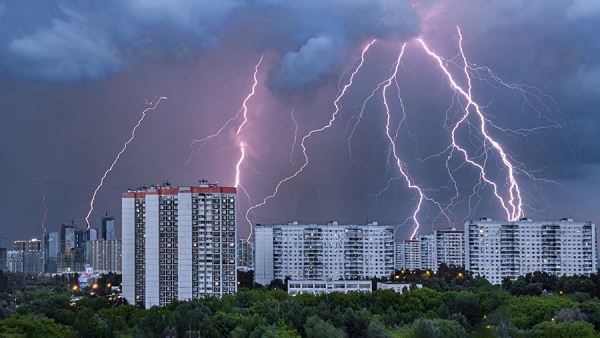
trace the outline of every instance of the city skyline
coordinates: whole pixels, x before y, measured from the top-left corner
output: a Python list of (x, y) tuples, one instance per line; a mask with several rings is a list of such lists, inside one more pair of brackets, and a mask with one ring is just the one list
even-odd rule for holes
[[(191, 185), (203, 178), (227, 187), (239, 184), (249, 195), (239, 195), (238, 231), (241, 238), (250, 234), (244, 211), (271, 195), (279, 181), (293, 174), (303, 164), (302, 139), (309, 131), (324, 126), (336, 110), (338, 114), (332, 126), (305, 141), (310, 162), (298, 176), (282, 185), (277, 196), (249, 214), (250, 223), (282, 223), (295, 219), (317, 224), (334, 219), (347, 224), (371, 220), (387, 224), (401, 224), (399, 238), (409, 238), (415, 227), (411, 217), (420, 196), (406, 186), (394, 161), (389, 162), (382, 89), (366, 104), (361, 123), (354, 129), (364, 101), (386, 79), (398, 80), (407, 118), (395, 143), (405, 171), (426, 195), (445, 205), (452, 202), (447, 220), (425, 199), (420, 235), (451, 226), (461, 227), (465, 220), (482, 217), (507, 218), (488, 184), (477, 185), (477, 170), (463, 166), (458, 154), (451, 163), (461, 193), (456, 199), (444, 162), (450, 134), (444, 125), (452, 125), (461, 114), (458, 100), (435, 61), (419, 46), (419, 36), (433, 52), (461, 63), (460, 46), (472, 66), (473, 96), (490, 119), (491, 136), (499, 141), (515, 168), (525, 216), (539, 220), (565, 217), (599, 222), (594, 189), (600, 181), (597, 165), (597, 112), (599, 87), (594, 77), (600, 67), (594, 55), (599, 44), (592, 25), (600, 16), (600, 9), (587, 1), (553, 2), (531, 5), (458, 1), (415, 5), (401, 0), (389, 8), (386, 0), (367, 5), (359, 2), (337, 7), (330, 3), (289, 4), (264, 0), (252, 6), (230, 0), (207, 8), (182, 2), (161, 15), (159, 7), (115, 5), (129, 35), (105, 25), (115, 8), (62, 6), (57, 3), (2, 5), (0, 25), (6, 28), (0, 41), (6, 48), (0, 78), (7, 114), (0, 130), (5, 139), (0, 148), (5, 164), (0, 171), (0, 182), (9, 194), (0, 195), (1, 236), (13, 240), (42, 236), (43, 228), (55, 230), (72, 219), (83, 224), (95, 188), (149, 103), (163, 96), (169, 98), (148, 114), (127, 149), (103, 182), (91, 216), (92, 226), (100, 230), (102, 213), (110, 209), (120, 230), (120, 194), (127, 189), (168, 180), (175, 185)], [(490, 158), (490, 175), (507, 201), (505, 168), (495, 153)], [(389, 80), (387, 92), (394, 131), (402, 109), (395, 97), (395, 81)], [(189, 142), (209, 137), (240, 110), (244, 113), (217, 137), (191, 147)], [(504, 81), (535, 87), (504, 88), (479, 65), (488, 66)], [(270, 24), (284, 32), (297, 32), (293, 37), (273, 32), (262, 20), (270, 15), (282, 17)], [(397, 77), (389, 78), (402, 44), (407, 43)], [(394, 18), (385, 24), (357, 17), (363, 10), (381, 18)], [(38, 18), (19, 30), (10, 25), (24, 16)], [(460, 65), (451, 69), (460, 86), (466, 86)], [(465, 19), (468, 11), (485, 14), (485, 20)], [(186, 13), (205, 10), (201, 21), (191, 20)], [(390, 188), (377, 199), (375, 195), (390, 182)], [(90, 42), (87, 48), (77, 43), (79, 38)], [(297, 13), (297, 20), (284, 20), (291, 13)], [(471, 189), (479, 189), (479, 197), (471, 197)], [(171, 18), (181, 26), (165, 24)], [(459, 139), (460, 143), (479, 139)], [(539, 178), (529, 178), (524, 170)], [(168, 33), (181, 33), (176, 39)]]

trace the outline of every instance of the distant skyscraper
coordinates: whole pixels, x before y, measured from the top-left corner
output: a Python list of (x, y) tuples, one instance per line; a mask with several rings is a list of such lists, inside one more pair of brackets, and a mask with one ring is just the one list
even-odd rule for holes
[(84, 228), (78, 228), (73, 224), (62, 224), (60, 232), (60, 251), (58, 255), (58, 272), (81, 272), (85, 271), (85, 266), (90, 258), (89, 254), (90, 248), (89, 242), (98, 238), (98, 231), (94, 227), (88, 230)]
[(4, 271), (8, 271), (7, 268), (7, 249), (2, 247), (0, 247), (0, 270)]
[(385, 225), (379, 225), (375, 222), (364, 225), (343, 225), (336, 222), (320, 225), (312, 224), (308, 225), (294, 222), (286, 224), (266, 225), (257, 225), (254, 233), (255, 267), (255, 282), (265, 285), (277, 278), (283, 280), (288, 277), (294, 280), (332, 280), (353, 279), (390, 276), (394, 270), (394, 234), (395, 226)]
[(156, 305), (163, 306), (177, 299), (182, 300), (208, 296), (217, 296), (237, 292), (236, 255), (236, 189), (232, 187), (220, 187), (202, 180), (198, 186), (173, 188), (169, 185), (145, 188), (122, 194), (122, 244), (123, 296), (131, 303), (150, 307)]
[(102, 238), (106, 240), (115, 240), (116, 238), (116, 233), (115, 218), (106, 216), (102, 218)]
[(7, 271), (15, 273), (22, 273), (23, 271), (23, 251), (11, 250), (7, 252)]
[(27, 241), (25, 240), (17, 240), (13, 241), (13, 250), (16, 251), (24, 252), (27, 248)]
[(58, 256), (60, 251), (60, 237), (59, 232), (47, 232), (45, 236), (45, 247), (44, 245), (45, 251), (45, 272), (52, 273), (57, 273)]
[(465, 237), (466, 269), (489, 280), (492, 284), (500, 284), (504, 278), (512, 279), (530, 272), (540, 271), (559, 276), (566, 275), (587, 275), (597, 272), (596, 257), (596, 234), (595, 225), (590, 222), (577, 222), (569, 218), (562, 219), (558, 221), (534, 221), (530, 219), (524, 219), (515, 222), (503, 221), (494, 221), (489, 218), (484, 218), (477, 221), (466, 222), (464, 231)]
[(18, 240), (13, 242), (13, 251), (10, 250), (7, 258), (10, 272), (20, 272), (32, 274), (42, 273), (44, 270), (44, 262), (42, 246), (42, 241), (35, 239), (25, 241), (23, 240)]

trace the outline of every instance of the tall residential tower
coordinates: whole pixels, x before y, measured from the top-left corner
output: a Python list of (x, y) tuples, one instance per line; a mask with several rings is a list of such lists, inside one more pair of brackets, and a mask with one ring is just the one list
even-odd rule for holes
[(156, 305), (163, 306), (174, 300), (183, 300), (207, 296), (217, 296), (237, 292), (236, 254), (236, 187), (221, 187), (201, 180), (199, 185), (190, 187), (153, 186), (127, 192), (122, 195), (122, 260), (123, 296), (132, 304), (139, 304), (148, 308)]

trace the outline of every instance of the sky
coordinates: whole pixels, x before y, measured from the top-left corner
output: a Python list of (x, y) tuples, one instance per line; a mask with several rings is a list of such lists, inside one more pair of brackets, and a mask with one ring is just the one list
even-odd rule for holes
[[(363, 223), (369, 221), (398, 225), (398, 238), (409, 238), (415, 227), (413, 213), (419, 201), (417, 190), (408, 187), (390, 153), (381, 87), (365, 105), (363, 102), (379, 84), (389, 78), (403, 43), (407, 44), (397, 75), (387, 92), (392, 132), (403, 169), (427, 197), (417, 215), (421, 233), (454, 225), (460, 228), (466, 219), (482, 217), (508, 218), (490, 185), (482, 182), (478, 171), (457, 152), (447, 161), (452, 128), (462, 115), (467, 102), (453, 91), (439, 65), (420, 47), (419, 37), (440, 56), (461, 87), (467, 88), (459, 41), (469, 62), (473, 98), (482, 108), (489, 134), (501, 146), (514, 169), (524, 216), (540, 219), (573, 218), (600, 222), (597, 193), (600, 182), (600, 35), (600, 3), (596, 0), (445, 0), (308, 0), (304, 1), (244, 0), (124, 0), (82, 1), (33, 0), (0, 2), (0, 231), (4, 241), (42, 236), (42, 225), (54, 232), (64, 222), (83, 224), (93, 192), (150, 101), (162, 96), (168, 97), (146, 116), (133, 139), (99, 190), (90, 222), (97, 227), (105, 211), (120, 220), (120, 194), (128, 189), (164, 182), (188, 187), (203, 179), (232, 187), (243, 141), (246, 155), (240, 167), (240, 181), (250, 197), (239, 194), (238, 234), (245, 237), (250, 229), (244, 218), (247, 209), (272, 194), (277, 183), (297, 171), (305, 163), (300, 141), (309, 131), (326, 126), (336, 109), (335, 100), (358, 65), (363, 48), (373, 39), (377, 40), (364, 55), (364, 63), (337, 104), (339, 110), (329, 128), (310, 136), (305, 143), (309, 162), (295, 178), (281, 184), (276, 196), (250, 213), (252, 223), (276, 223), (289, 221)], [(485, 164), (486, 178), (496, 183), (501, 199), (509, 201), (508, 169), (497, 152), (484, 142), (477, 117), (473, 114), (458, 128), (456, 139), (477, 164)], [(214, 133), (239, 111), (253, 84), (253, 71), (260, 58), (255, 94), (246, 102), (248, 122), (239, 134), (235, 132), (242, 120), (236, 119), (222, 133), (205, 144), (191, 143)], [(363, 106), (361, 122), (353, 127)]]

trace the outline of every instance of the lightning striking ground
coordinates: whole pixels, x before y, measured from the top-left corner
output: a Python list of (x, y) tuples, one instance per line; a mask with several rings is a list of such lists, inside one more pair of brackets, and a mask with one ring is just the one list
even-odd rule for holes
[(91, 227), (91, 223), (90, 225), (89, 219), (94, 209), (94, 203), (98, 192), (102, 187), (107, 176), (113, 169), (119, 160), (122, 155), (126, 150), (128, 146), (135, 138), (135, 133), (137, 129), (141, 124), (149, 111), (156, 110), (159, 104), (162, 100), (166, 100), (168, 98), (163, 96), (157, 99), (156, 102), (150, 102), (150, 106), (145, 108), (142, 112), (140, 117), (136, 124), (133, 128), (131, 132), (130, 138), (124, 143), (120, 151), (119, 151), (107, 170), (105, 171), (93, 193), (89, 205), (89, 209), (85, 219), (88, 231)]
[(264, 206), (270, 200), (277, 196), (280, 187), (285, 183), (295, 178), (309, 165), (310, 161), (307, 151), (306, 141), (311, 138), (314, 134), (321, 133), (332, 127), (333, 123), (335, 122), (340, 111), (340, 101), (345, 95), (347, 91), (352, 85), (356, 74), (362, 69), (365, 59), (365, 55), (377, 40), (373, 39), (362, 50), (359, 63), (354, 69), (349, 78), (347, 83), (345, 83), (334, 100), (334, 110), (328, 122), (321, 127), (310, 131), (302, 138), (300, 144), (304, 160), (303, 164), (294, 173), (278, 182), (275, 187), (273, 192), (267, 196), (259, 203), (254, 205), (247, 209), (245, 216), (246, 220), (250, 227), (250, 232), (247, 239), (249, 241), (253, 233), (252, 223), (249, 216), (255, 209)]
[[(463, 69), (467, 82), (467, 90), (458, 84), (446, 66), (443, 58), (431, 50), (422, 38), (418, 38), (417, 40), (428, 55), (434, 59), (443, 73), (444, 73), (452, 89), (466, 100), (467, 104), (464, 108), (464, 114), (452, 128), (452, 149), (462, 153), (466, 162), (477, 168), (480, 173), (480, 179), (492, 187), (495, 196), (498, 200), (506, 214), (508, 220), (514, 221), (524, 216), (523, 207), (520, 187), (515, 177), (515, 168), (506, 152), (499, 142), (494, 139), (489, 133), (487, 129), (488, 121), (483, 112), (479, 104), (473, 99), (471, 91), (471, 78), (468, 69), (468, 63), (462, 45), (462, 35), (460, 30), (457, 26), (459, 37), (459, 44), (460, 54), (464, 65)], [(488, 177), (486, 173), (485, 166), (474, 161), (469, 154), (456, 140), (456, 131), (467, 119), (473, 110), (479, 120), (478, 131), (482, 134), (484, 151), (487, 153), (489, 145), (499, 156), (503, 165), (507, 171), (508, 191), (508, 197), (503, 197), (499, 191), (498, 184)], [(452, 156), (452, 152), (448, 156)]]
[[(406, 43), (404, 43), (399, 54), (396, 62), (394, 66), (394, 70), (392, 74), (384, 83), (382, 91), (382, 98), (385, 109), (386, 120), (385, 131), (391, 150), (391, 155), (402, 178), (403, 177), (408, 187), (416, 191), (418, 197), (418, 201), (411, 217), (415, 226), (410, 238), (413, 239), (420, 228), (419, 214), (422, 208), (424, 201), (428, 201), (434, 204), (440, 209), (441, 213), (445, 215), (445, 211), (439, 202), (427, 196), (422, 188), (413, 181), (407, 172), (398, 154), (398, 151), (396, 143), (396, 135), (392, 135), (391, 128), (391, 113), (387, 97), (387, 91), (391, 84), (397, 77), (398, 69), (405, 51)], [(446, 215), (446, 219), (450, 220)]]

